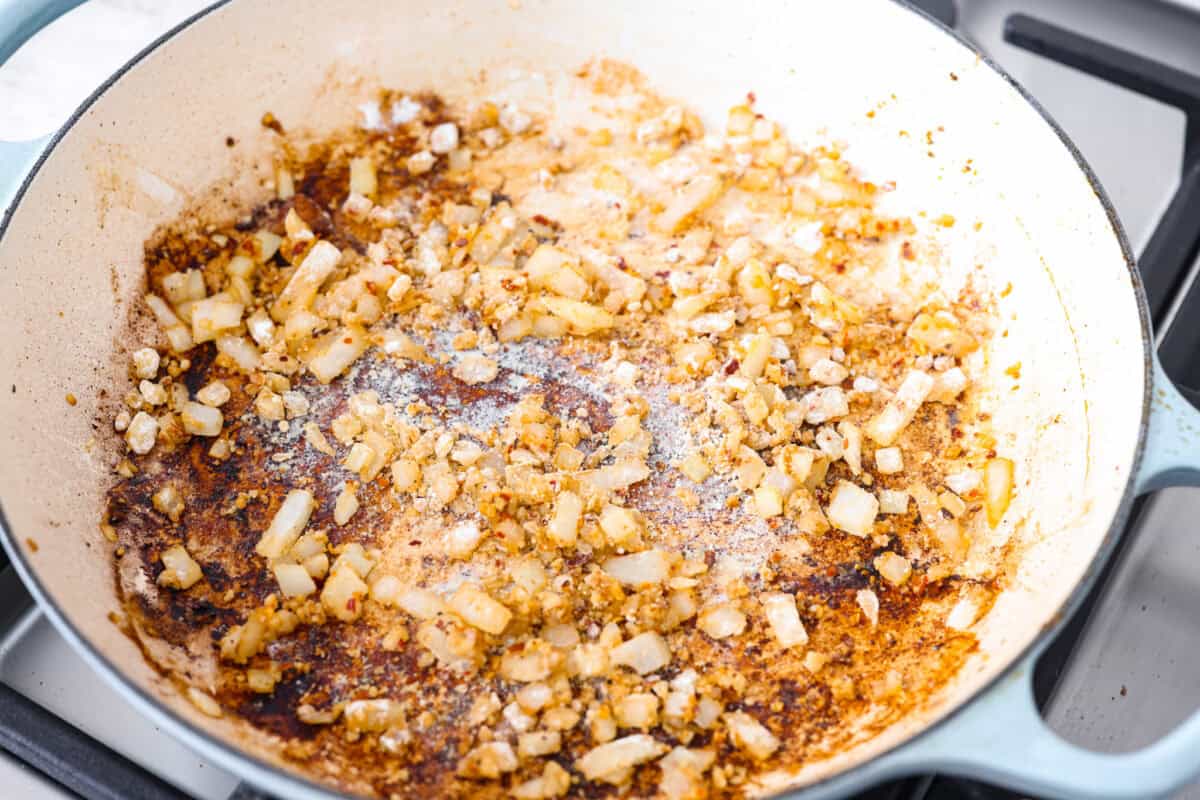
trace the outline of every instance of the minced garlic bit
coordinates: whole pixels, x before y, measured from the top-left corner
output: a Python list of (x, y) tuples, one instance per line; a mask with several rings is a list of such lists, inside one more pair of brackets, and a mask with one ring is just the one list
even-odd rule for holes
[[(195, 641), (214, 641), (220, 667), (193, 700), (207, 714), (289, 706), (309, 740), (286, 753), (335, 782), (350, 773), (398, 795), (418, 763), (431, 797), (465, 790), (535, 799), (643, 789), (676, 799), (739, 794), (758, 772), (816, 761), (838, 746), (840, 732), (879, 713), (899, 719), (912, 707), (906, 674), (950, 676), (972, 650), (970, 629), (991, 592), (959, 575), (965, 558), (989, 559), (987, 530), (1013, 517), (1014, 467), (990, 432), (984, 396), (973, 388), (991, 328), (991, 297), (974, 285), (952, 294), (940, 283), (925, 224), (883, 215), (875, 205), (890, 188), (864, 180), (833, 145), (802, 151), (748, 103), (731, 109), (724, 129), (708, 133), (693, 112), (651, 94), (631, 71), (604, 61), (571, 78), (588, 95), (586, 119), (561, 121), (534, 100), (446, 103), (426, 95), (389, 95), (362, 108), (366, 127), (301, 161), (290, 146), (266, 167), (274, 200), (230, 225), (185, 225), (149, 254), (146, 308), (163, 333), (162, 347), (136, 350), (112, 425), (124, 438), (114, 510), (149, 503), (152, 514), (113, 514), (109, 523), (127, 559), (150, 559), (139, 572), (215, 612), (137, 631), (209, 626)], [(133, 612), (154, 617), (133, 584), (121, 585)]]
[(159, 585), (172, 589), (187, 590), (197, 583), (203, 576), (201, 568), (184, 547), (179, 544), (164, 551), (161, 556), (161, 561), (164, 568), (158, 578)]

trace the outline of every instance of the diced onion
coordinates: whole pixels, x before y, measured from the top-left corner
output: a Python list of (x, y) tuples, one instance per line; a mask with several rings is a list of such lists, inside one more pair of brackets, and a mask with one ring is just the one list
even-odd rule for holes
[(645, 632), (634, 637), (613, 648), (610, 654), (611, 662), (616, 665), (626, 666), (643, 675), (653, 672), (666, 666), (671, 660), (670, 648), (662, 636), (653, 632)]
[(311, 352), (306, 355), (306, 364), (315, 377), (323, 383), (328, 384), (340, 375), (361, 356), (369, 344), (365, 331), (357, 326), (347, 326), (327, 334), (316, 342)]
[(195, 301), (191, 308), (192, 337), (195, 342), (212, 341), (222, 332), (240, 325), (244, 307), (242, 303), (215, 297)]
[(730, 734), (730, 738), (734, 745), (747, 753), (756, 760), (763, 760), (771, 756), (780, 746), (779, 740), (765, 726), (747, 713), (738, 711), (724, 714), (724, 720)]
[(341, 256), (340, 251), (333, 245), (324, 241), (319, 241), (313, 246), (294, 273), (271, 309), (271, 313), (275, 320), (281, 322), (286, 320), (294, 310), (308, 308), (320, 287), (336, 268)]
[(908, 373), (894, 396), (880, 413), (871, 419), (865, 426), (865, 433), (877, 443), (884, 446), (892, 445), (903, 430), (911, 421), (934, 387), (934, 378), (921, 370), (913, 370)]
[(624, 507), (608, 504), (602, 509), (599, 519), (599, 524), (611, 546), (618, 547), (630, 547), (639, 540), (642, 530), (642, 524), (636, 512)]
[(992, 528), (999, 524), (1011, 501), (1013, 485), (1014, 462), (1007, 458), (993, 458), (986, 464), (984, 472), (985, 500), (988, 522)]
[(649, 470), (644, 461), (628, 459), (616, 461), (612, 464), (590, 472), (580, 474), (580, 480), (588, 483), (600, 491), (614, 491), (624, 489), (649, 477)]
[(873, 627), (878, 623), (879, 603), (878, 597), (874, 591), (869, 589), (863, 589), (856, 592), (856, 600), (860, 608)]
[(468, 752), (459, 765), (458, 773), (465, 777), (495, 780), (503, 774), (516, 770), (518, 766), (518, 759), (510, 744), (503, 741), (492, 741), (477, 746)]
[(274, 516), (270, 525), (255, 547), (257, 554), (269, 559), (278, 559), (293, 546), (308, 522), (310, 516), (316, 505), (312, 494), (306, 490), (291, 490)]
[(495, 635), (501, 634), (512, 618), (512, 612), (481, 590), (468, 585), (462, 585), (451, 597), (448, 604), (451, 610), (465, 622), (488, 633)]
[(466, 520), (455, 525), (446, 533), (445, 544), (447, 554), (456, 559), (463, 560), (467, 559), (479, 545), (482, 540), (482, 533), (477, 522), (473, 520)]
[(875, 558), (873, 563), (876, 569), (883, 578), (891, 584), (899, 586), (906, 582), (912, 574), (912, 567), (910, 562), (904, 557), (890, 551), (886, 551)]
[(745, 629), (747, 622), (745, 614), (733, 604), (725, 603), (707, 608), (700, 613), (696, 624), (704, 633), (715, 639), (725, 638), (741, 634)]
[(363, 602), (369, 591), (368, 587), (357, 572), (348, 563), (338, 560), (321, 590), (321, 601), (326, 611), (342, 622), (351, 622), (358, 619), (363, 610)]
[(429, 590), (417, 587), (413, 587), (400, 593), (395, 600), (397, 606), (414, 617), (424, 620), (434, 619), (440, 614), (445, 613), (449, 610), (445, 602), (436, 594)]
[(546, 296), (541, 300), (549, 312), (568, 324), (573, 332), (585, 336), (611, 328), (616, 322), (612, 314), (598, 306), (564, 297)]
[(193, 435), (212, 437), (220, 434), (223, 423), (223, 415), (219, 409), (196, 402), (189, 401), (184, 405), (180, 417), (184, 430)]
[(879, 492), (880, 514), (903, 514), (907, 512), (909, 496), (907, 492), (896, 490), (892, 490), (884, 489)]
[(281, 591), (285, 597), (306, 597), (316, 591), (316, 586), (312, 578), (302, 565), (296, 564), (280, 563), (275, 565), (273, 569), (275, 577)]
[(183, 590), (188, 589), (204, 577), (200, 567), (182, 545), (175, 545), (163, 551), (160, 557), (164, 568), (157, 581), (159, 585), (172, 589)]
[(869, 492), (847, 481), (842, 480), (836, 485), (826, 512), (829, 522), (835, 527), (857, 536), (864, 537), (871, 535), (875, 518), (880, 510), (878, 500)]
[(258, 349), (250, 340), (243, 336), (234, 334), (222, 334), (215, 339), (218, 351), (236, 363), (239, 368), (246, 372), (251, 372), (258, 368), (261, 360), (261, 355)]
[(547, 529), (548, 536), (557, 546), (571, 546), (576, 542), (579, 524), (583, 509), (583, 503), (580, 497), (571, 491), (563, 491), (558, 494), (556, 501), (554, 514)]
[(670, 562), (666, 553), (660, 550), (647, 550), (639, 553), (611, 558), (604, 562), (603, 570), (623, 584), (634, 587), (664, 583), (670, 575)]
[(667, 751), (668, 747), (647, 734), (634, 734), (595, 747), (575, 761), (575, 766), (588, 780), (618, 783), (623, 782), (628, 770), (635, 766), (653, 760)]
[(807, 633), (799, 616), (794, 596), (780, 592), (764, 594), (761, 598), (764, 613), (776, 638), (783, 647), (788, 648), (807, 644), (808, 638)]

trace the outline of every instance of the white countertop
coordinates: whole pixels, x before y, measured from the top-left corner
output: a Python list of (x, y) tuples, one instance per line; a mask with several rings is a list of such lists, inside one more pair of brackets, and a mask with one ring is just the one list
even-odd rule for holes
[(68, 13), (38, 34), (0, 68), (0, 138), (6, 140), (30, 139), (54, 131), (86, 97), (112, 73), (153, 40), (183, 20), (210, 4), (212, 0), (92, 0)]

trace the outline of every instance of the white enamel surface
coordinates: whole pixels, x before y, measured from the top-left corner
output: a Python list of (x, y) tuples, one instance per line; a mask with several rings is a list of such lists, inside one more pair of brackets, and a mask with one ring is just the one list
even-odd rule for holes
[[(911, 735), (966, 697), (1038, 635), (1087, 569), (1122, 498), (1135, 452), (1144, 401), (1143, 337), (1131, 277), (1106, 212), (1064, 144), (1018, 93), (970, 52), (920, 18), (887, 0), (822, 3), (761, 2), (731, 11), (720, 2), (579, 4), (525, 0), (517, 10), (502, 0), (456, 3), (326, 2), (297, 13), (290, 2), (234, 2), (208, 15), (134, 67), (71, 127), (22, 200), (0, 245), (0, 284), (7, 310), (0, 322), (0, 453), (0, 497), (11, 533), (42, 585), (87, 640), (140, 686), (192, 720), (196, 715), (144, 666), (137, 651), (105, 618), (114, 605), (105, 547), (95, 525), (111, 459), (90, 424), (104, 406), (97, 389), (123, 385), (118, 353), (141, 342), (114, 340), (140, 282), (142, 243), (152, 230), (215, 187), (227, 197), (251, 198), (258, 175), (249, 168), (270, 146), (258, 120), (269, 109), (291, 130), (321, 132), (352, 121), (374, 87), (431, 88), (450, 95), (472, 92), (481, 68), (497, 86), (521, 70), (527, 85), (555, 86), (556, 76), (599, 54), (638, 65), (662, 93), (679, 98), (714, 120), (752, 90), (761, 110), (802, 141), (843, 141), (848, 156), (875, 180), (897, 182), (891, 201), (942, 237), (948, 262), (947, 290), (976, 264), (982, 264), (994, 288), (1013, 287), (1001, 303), (1002, 330), (986, 363), (1002, 453), (1018, 460), (1017, 539), (1025, 550), (1016, 577), (991, 614), (976, 624), (981, 650), (955, 685), (928, 709), (830, 762), (809, 764), (801, 778), (809, 781), (848, 767)], [(1014, 533), (1008, 525), (977, 545), (980, 554)], [(951, 229), (928, 222), (948, 212), (958, 220)], [(1019, 383), (1003, 373), (1021, 361)], [(797, 777), (778, 775), (769, 784), (779, 788)], [(62, 399), (70, 391), (80, 399), (74, 408)]]

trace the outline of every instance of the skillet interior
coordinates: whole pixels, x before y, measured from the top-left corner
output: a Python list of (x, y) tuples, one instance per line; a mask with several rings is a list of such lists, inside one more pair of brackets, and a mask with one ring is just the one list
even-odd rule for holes
[[(1010, 323), (993, 356), (998, 426), (1021, 454), (1018, 506), (1028, 514), (1018, 533), (1027, 545), (1019, 579), (980, 626), (981, 654), (929, 714), (945, 711), (1000, 668), (1047, 624), (1088, 564), (1120, 499), (1137, 436), (1143, 390), (1142, 333), (1130, 277), (1103, 207), (1061, 141), (1016, 92), (970, 53), (896, 5), (863, 2), (797, 12), (775, 3), (756, 7), (753, 15), (728, 20), (718, 5), (590, 10), (558, 5), (467, 4), (454, 11), (355, 4), (308, 11), (285, 42), (272, 33), (273, 8), (236, 3), (213, 12), (137, 65), (86, 111), (57, 146), (11, 219), (0, 253), (5, 296), (15, 301), (2, 327), (8, 342), (0, 362), (14, 389), (2, 394), (0, 489), (9, 530), (43, 587), (90, 643), (138, 685), (203, 727), (230, 727), (201, 718), (146, 668), (136, 650), (105, 618), (113, 610), (112, 579), (96, 550), (107, 546), (94, 527), (111, 457), (104, 432), (113, 402), (99, 390), (121, 385), (125, 348), (140, 341), (121, 330), (127, 303), (139, 293), (142, 241), (223, 175), (222, 198), (246, 199), (261, 176), (245, 168), (270, 146), (258, 123), (263, 109), (316, 133), (346, 123), (376, 84), (464, 91), (480, 67), (572, 68), (588, 55), (611, 55), (637, 64), (665, 94), (680, 97), (714, 117), (751, 89), (765, 113), (783, 121), (792, 136), (817, 141), (831, 134), (850, 142), (849, 158), (898, 180), (897, 199), (911, 209), (986, 220), (977, 240), (965, 241), (952, 257), (982, 264), (1012, 290), (1001, 307)], [(816, 779), (867, 757), (929, 722), (924, 714), (833, 760), (806, 766), (804, 779)], [(1023, 363), (1019, 390), (1000, 375), (1015, 360)], [(688, 70), (678, 69), (682, 53), (668, 43), (687, 41)]]

